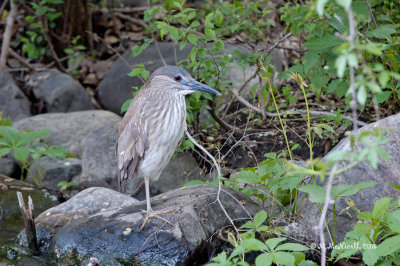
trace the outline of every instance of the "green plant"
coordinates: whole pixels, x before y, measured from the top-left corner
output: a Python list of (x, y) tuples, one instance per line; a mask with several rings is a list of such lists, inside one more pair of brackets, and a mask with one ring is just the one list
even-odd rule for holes
[[(44, 138), (49, 136), (51, 132), (49, 129), (45, 129), (36, 131), (22, 130), (18, 130), (12, 127), (12, 122), (8, 119), (0, 118), (0, 157), (3, 157), (11, 152), (17, 161), (21, 169), (21, 180), (23, 180), (25, 172), (29, 174), (34, 182), (40, 188), (42, 184), (42, 176), (40, 168), (40, 159), (44, 156), (49, 156), (55, 158), (64, 158), (68, 155), (65, 149), (59, 146), (48, 146), (42, 139), (36, 144), (33, 142), (38, 139)], [(39, 171), (38, 176), (34, 176), (29, 170), (29, 167), (34, 161), (38, 161), (38, 167)]]
[(356, 225), (353, 230), (347, 233), (345, 240), (337, 244), (332, 251), (331, 257), (337, 260), (344, 258), (348, 258), (358, 252), (362, 252), (363, 260), (367, 265), (400, 265), (400, 210), (398, 201), (391, 201), (391, 198), (380, 198), (375, 204), (372, 212), (362, 212), (358, 210), (355, 203), (350, 200), (347, 201), (350, 208), (357, 212), (357, 218), (359, 221)]
[(259, 240), (255, 238), (255, 232), (261, 233), (266, 232), (271, 236), (274, 233), (279, 233), (279, 228), (275, 228), (275, 232), (269, 227), (263, 224), (267, 218), (265, 211), (261, 211), (254, 216), (254, 221), (249, 221), (239, 229), (248, 229), (240, 235), (240, 239), (236, 239), (234, 235), (229, 231), (227, 239), (234, 247), (234, 249), (228, 257), (225, 251), (213, 258), (211, 262), (206, 265), (251, 265), (246, 262), (246, 255), (252, 252), (256, 252), (259, 254), (255, 259), (255, 265), (271, 265), (274, 263), (280, 265), (300, 265), (300, 263), (305, 261), (305, 254), (300, 252), (310, 249), (303, 245), (295, 243), (281, 243), (287, 240), (285, 237), (275, 238), (270, 237), (264, 241)]
[(71, 39), (71, 47), (64, 49), (65, 54), (70, 57), (67, 62), (68, 66), (68, 72), (71, 74), (75, 74), (77, 71), (76, 62), (80, 61), (80, 60), (84, 59), (84, 56), (79, 53), (83, 51), (87, 48), (83, 45), (78, 44), (78, 42), (81, 37), (80, 35), (77, 36)]
[(61, 0), (41, 0), (38, 2), (31, 2), (29, 3), (36, 14), (32, 15), (25, 16), (25, 20), (28, 24), (30, 29), (25, 32), (27, 36), (21, 36), (20, 39), (23, 43), (22, 48), (22, 52), (26, 53), (29, 58), (34, 59), (38, 59), (45, 55), (50, 55), (49, 48), (48, 50), (47, 44), (50, 40), (47, 31), (55, 27), (55, 20), (63, 14), (61, 12), (57, 12), (54, 6), (61, 4), (65, 1)]

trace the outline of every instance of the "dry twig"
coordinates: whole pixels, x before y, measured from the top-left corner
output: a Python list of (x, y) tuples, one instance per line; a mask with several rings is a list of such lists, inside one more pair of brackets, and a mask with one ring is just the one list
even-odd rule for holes
[(7, 57), (9, 45), (10, 44), (12, 28), (16, 14), (17, 10), (17, 6), (15, 5), (14, 0), (10, 0), (10, 11), (6, 21), (6, 26), (5, 31), (3, 36), (3, 40), (1, 49), (0, 60), (0, 68), (4, 68), (6, 64)]

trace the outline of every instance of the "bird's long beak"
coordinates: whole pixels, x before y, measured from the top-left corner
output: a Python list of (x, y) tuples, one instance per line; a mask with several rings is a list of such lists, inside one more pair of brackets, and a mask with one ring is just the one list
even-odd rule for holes
[(218, 91), (202, 83), (198, 82), (194, 80), (192, 80), (188, 82), (184, 85), (187, 85), (190, 89), (194, 91), (205, 92), (217, 95), (222, 95)]

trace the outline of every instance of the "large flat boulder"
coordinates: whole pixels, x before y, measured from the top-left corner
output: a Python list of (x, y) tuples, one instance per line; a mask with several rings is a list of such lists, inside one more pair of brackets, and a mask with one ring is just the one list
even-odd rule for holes
[[(140, 211), (146, 208), (146, 201), (135, 203), (133, 199), (121, 193), (104, 188), (90, 188), (81, 192), (66, 202), (44, 212), (37, 217), (38, 238), (42, 244), (42, 252), (48, 252), (51, 258), (62, 264), (87, 264), (90, 257), (96, 257), (102, 265), (123, 265), (127, 264), (156, 265), (169, 265), (197, 263), (201, 264), (206, 263), (213, 252), (213, 247), (210, 238), (218, 230), (230, 225), (229, 221), (216, 201), (218, 187), (200, 185), (171, 191), (152, 198), (152, 206), (155, 211), (168, 210), (173, 211), (162, 216), (171, 222), (171, 226), (158, 219), (151, 219), (143, 231), (139, 231), (145, 217)], [(249, 218), (248, 214), (253, 215), (260, 210), (258, 205), (241, 193), (227, 189), (231, 195), (221, 191), (221, 201), (226, 210), (235, 222), (243, 223)], [(20, 239), (24, 240), (22, 232)]]

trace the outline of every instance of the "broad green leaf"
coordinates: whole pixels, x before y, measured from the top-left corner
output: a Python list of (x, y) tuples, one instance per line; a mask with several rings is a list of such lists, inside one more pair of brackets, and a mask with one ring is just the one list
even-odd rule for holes
[(393, 92), (391, 91), (384, 91), (376, 95), (376, 99), (379, 105), (380, 104), (386, 102), (392, 95)]
[(247, 250), (251, 251), (255, 251), (268, 250), (267, 246), (261, 241), (257, 239), (253, 238), (249, 238), (251, 239), (246, 239), (242, 241), (241, 245), (247, 249)]
[(391, 199), (391, 198), (386, 197), (380, 199), (375, 203), (372, 214), (374, 219), (375, 218), (377, 219), (380, 217), (388, 210)]
[(400, 235), (396, 235), (389, 238), (388, 238), (378, 245), (376, 251), (379, 256), (386, 256), (400, 250), (400, 244), (399, 246), (400, 240)]
[(317, 14), (321, 17), (322, 17), (324, 10), (324, 8), (326, 4), (329, 1), (327, 0), (318, 0), (317, 3), (316, 8)]
[(13, 149), (13, 153), (15, 158), (20, 161), (26, 161), (30, 152), (30, 149), (25, 147), (21, 147)]
[(303, 261), (305, 260), (305, 254), (300, 252), (292, 252), (291, 254), (294, 256), (295, 260), (294, 265), (298, 265)]
[(396, 33), (396, 26), (391, 24), (387, 24), (383, 25), (377, 26), (379, 27), (368, 32), (367, 36), (370, 37), (375, 37), (379, 39), (386, 39), (389, 41), (391, 40), (391, 36), (389, 35)]
[(326, 35), (322, 37), (316, 37), (312, 38), (305, 43), (305, 47), (311, 50), (318, 51), (324, 51), (333, 47), (334, 47), (338, 46), (344, 42), (340, 39), (336, 37), (333, 35)]
[(295, 243), (287, 243), (280, 245), (277, 247), (276, 247), (275, 251), (302, 251), (309, 250), (309, 248), (303, 245)]
[(257, 227), (258, 227), (263, 223), (264, 223), (268, 216), (267, 213), (263, 210), (259, 212), (254, 216), (254, 222)]
[(389, 227), (391, 231), (396, 232), (400, 234), (400, 209), (397, 209), (391, 212), (390, 213), (387, 218), (387, 222)]
[(198, 41), (198, 37), (194, 35), (191, 34), (187, 36), (189, 41), (190, 42), (195, 45), (197, 45)]
[(295, 260), (294, 256), (290, 253), (286, 252), (275, 252), (271, 255), (273, 255), (273, 260), (276, 264), (287, 265), (293, 265), (295, 261)]
[(11, 148), (7, 148), (9, 147), (5, 148), (0, 148), (0, 157), (2, 157), (8, 154), (11, 150)]
[(298, 266), (318, 266), (315, 262), (307, 260), (305, 260), (301, 262), (300, 263)]
[(332, 192), (332, 196), (343, 197), (347, 197), (355, 194), (364, 189), (368, 188), (377, 184), (377, 182), (362, 182), (357, 184), (351, 185), (347, 184), (343, 184), (332, 187), (331, 194)]
[(361, 85), (358, 89), (357, 94), (357, 100), (361, 106), (364, 106), (366, 102), (367, 96), (367, 91), (365, 87), (366, 86)]
[(51, 132), (51, 130), (49, 129), (45, 129), (41, 130), (28, 132), (23, 134), (18, 141), (17, 140), (16, 146), (24, 146), (36, 139), (39, 138), (44, 138), (49, 136)]
[(326, 193), (325, 189), (319, 186), (309, 184), (311, 185), (304, 185), (297, 189), (303, 192), (308, 193), (310, 201), (316, 203), (324, 203), (325, 201)]
[(238, 182), (245, 184), (255, 184), (261, 181), (259, 179), (258, 177), (254, 172), (250, 171), (243, 171), (233, 176), (233, 178), (232, 179)]
[(281, 242), (286, 240), (288, 238), (283, 237), (281, 238), (271, 238), (266, 241), (266, 245), (268, 246), (270, 250), (274, 250), (277, 245)]
[(337, 3), (341, 6), (347, 11), (348, 11), (351, 4), (352, 0), (336, 0)]
[(12, 127), (6, 126), (0, 126), (0, 137), (3, 137), (7, 142), (8, 143), (12, 145), (12, 146), (15, 145), (19, 137), (19, 135), (18, 130)]
[(265, 253), (258, 255), (255, 261), (256, 266), (267, 266), (272, 265), (272, 261), (273, 259), (271, 254), (269, 253)]
[(54, 158), (65, 158), (67, 152), (65, 148), (60, 146), (52, 146), (46, 150), (45, 155), (47, 155)]
[(368, 265), (375, 265), (379, 258), (380, 258), (380, 254), (377, 253), (376, 249), (370, 248), (372, 249), (364, 249), (362, 252), (362, 256), (363, 262), (364, 262)]
[(346, 57), (343, 55), (342, 55), (338, 57), (335, 62), (335, 67), (336, 65), (338, 77), (342, 78), (344, 74), (346, 66)]
[(205, 184), (207, 183), (201, 180), (192, 180), (188, 182), (183, 185), (185, 187), (199, 185)]

